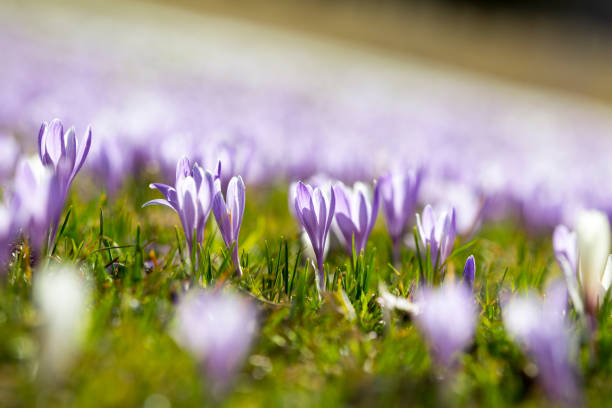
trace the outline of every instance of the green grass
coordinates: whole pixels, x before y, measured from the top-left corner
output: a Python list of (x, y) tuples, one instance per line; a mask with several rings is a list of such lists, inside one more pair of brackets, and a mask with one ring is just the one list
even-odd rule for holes
[[(391, 246), (381, 218), (372, 234), (365, 256), (354, 263), (338, 245), (333, 245), (326, 262), (329, 292), (319, 299), (312, 270), (305, 261), (296, 224), (288, 212), (285, 186), (247, 190), (247, 205), (240, 240), (244, 277), (234, 277), (231, 261), (210, 219), (203, 248), (199, 248), (199, 262), (194, 265), (188, 258), (177, 216), (166, 208), (140, 208), (141, 204), (155, 195), (142, 183), (131, 183), (113, 199), (97, 192), (81, 191), (72, 195), (63, 216), (71, 211), (50, 262), (75, 262), (93, 289), (92, 318), (82, 353), (67, 375), (51, 383), (42, 381), (37, 374), (41, 320), (31, 300), (31, 281), (43, 259), (31, 266), (27, 246), (18, 253), (0, 287), (0, 406), (142, 406), (164, 397), (174, 406), (422, 406), (542, 406), (548, 401), (527, 369), (528, 360), (504, 332), (498, 299), (501, 291), (543, 290), (551, 279), (560, 274), (553, 258), (549, 235), (530, 236), (513, 220), (485, 225), (471, 242), (459, 237), (455, 252), (448, 263), (446, 280), (460, 274), (467, 255), (475, 254), (477, 268), (475, 286), (480, 312), (475, 341), (461, 358), (457, 369), (447, 370), (433, 365), (425, 340), (407, 315), (395, 313), (386, 323), (377, 300), (379, 282), (384, 282), (393, 294), (407, 296), (423, 274), (415, 253), (404, 247), (401, 265), (391, 266)], [(208, 395), (206, 378), (190, 355), (176, 344), (170, 334), (176, 299), (187, 285), (214, 287), (228, 285), (256, 302), (261, 326), (252, 349), (229, 392), (222, 400)], [(612, 395), (612, 328), (606, 316), (591, 346), (586, 339), (581, 346), (581, 367), (587, 400), (592, 405), (605, 405)]]

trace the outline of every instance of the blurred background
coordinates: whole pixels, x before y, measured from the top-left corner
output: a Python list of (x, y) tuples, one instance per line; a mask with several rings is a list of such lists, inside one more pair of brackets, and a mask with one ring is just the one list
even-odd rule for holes
[[(392, 53), (429, 59), (454, 66), (576, 92), (609, 100), (612, 94), (610, 75), (612, 5), (606, 0), (564, 0), (560, 1), (542, 0), (529, 1), (523, 0), (395, 0), (377, 1), (355, 0), (315, 1), (308, 2), (287, 0), (271, 2), (263, 0), (233, 1), (228, 2), (180, 0), (171, 3), (195, 13), (213, 13), (321, 36), (326, 36), (328, 40), (348, 40), (354, 45), (370, 46), (380, 53)], [(156, 4), (170, 4), (158, 0)]]
[(125, 180), (146, 171), (161, 172), (171, 181), (176, 160), (184, 153), (212, 168), (221, 157), (227, 176), (241, 173), (249, 185), (306, 178), (321, 173), (346, 181), (373, 178), (398, 167), (421, 167), (426, 170), (431, 200), (460, 186), (455, 205), (487, 200), (487, 214), (493, 217), (512, 211), (524, 217), (530, 224), (548, 226), (570, 219), (578, 207), (594, 206), (612, 213), (612, 190), (606, 187), (612, 175), (608, 153), (612, 151), (612, 34), (612, 7), (607, 1), (375, 1), (356, 0), (310, 1), (284, 0), (170, 1), (86, 1), (4, 1), (0, 7), (0, 46), (6, 59), (0, 67), (0, 128), (6, 175), (20, 152), (33, 153), (40, 122), (58, 117), (82, 134), (87, 124), (93, 124), (94, 140), (87, 168), (110, 193), (120, 189)]

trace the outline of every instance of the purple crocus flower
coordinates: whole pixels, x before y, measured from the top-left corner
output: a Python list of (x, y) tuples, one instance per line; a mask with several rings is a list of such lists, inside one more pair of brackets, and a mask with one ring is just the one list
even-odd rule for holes
[[(330, 178), (322, 174), (316, 174), (308, 179), (306, 183), (313, 187), (318, 187), (326, 196), (331, 197), (332, 183)], [(289, 209), (292, 216), (299, 222), (299, 218), (296, 212), (295, 202), (297, 194), (297, 187), (299, 182), (292, 182), (289, 187), (288, 195)], [(305, 257), (309, 259), (317, 259), (313, 249), (308, 235), (304, 228), (302, 228), (300, 238), (302, 242)], [(323, 256), (325, 258), (329, 250), (331, 240), (326, 240)], [(337, 228), (337, 223), (332, 222), (331, 229)]]
[(476, 269), (474, 256), (470, 255), (467, 259), (464, 267), (463, 274), (463, 281), (469, 288), (471, 290), (473, 289), (473, 285), (475, 278), (475, 273)]
[(231, 256), (235, 266), (238, 275), (242, 277), (242, 270), (240, 264), (238, 245), (238, 240), (245, 207), (245, 184), (240, 176), (233, 176), (228, 185), (226, 195), (226, 200), (224, 200), (221, 188), (221, 183), (219, 179), (215, 180), (215, 195), (213, 201), (213, 211), (219, 230), (228, 249), (233, 247)]
[(399, 262), (401, 240), (407, 229), (415, 211), (417, 199), (422, 177), (422, 171), (411, 170), (407, 172), (393, 172), (388, 173), (379, 180), (380, 190), (382, 201), (382, 206), (387, 228), (393, 244), (393, 250), (395, 262)]
[(207, 374), (207, 382), (213, 385), (212, 392), (224, 392), (230, 384), (232, 379), (244, 360), (250, 348), (257, 329), (257, 320), (256, 311), (251, 302), (238, 295), (228, 293), (199, 290), (195, 290), (185, 295), (180, 302), (177, 309), (177, 318), (174, 335), (175, 340), (196, 357)]
[(352, 190), (341, 183), (336, 184), (333, 188), (336, 201), (335, 216), (339, 232), (338, 236), (343, 243), (347, 251), (352, 255), (352, 241), (355, 240), (355, 252), (358, 255), (365, 250), (368, 238), (374, 226), (378, 214), (380, 197), (378, 184), (376, 184), (373, 197), (370, 189), (366, 184), (358, 182), (354, 186)]
[(17, 229), (29, 236), (32, 247), (36, 252), (40, 252), (45, 244), (51, 244), (54, 242), (45, 241), (49, 236), (50, 228), (58, 228), (50, 224), (60, 217), (63, 204), (58, 198), (62, 190), (58, 175), (47, 166), (43, 166), (36, 158), (22, 159), (18, 165), (14, 179), (13, 194), (11, 198), (10, 208), (14, 218), (13, 222)]
[(440, 288), (429, 287), (423, 287), (419, 293), (417, 303), (419, 307), (419, 312), (416, 316), (416, 322), (427, 338), (432, 348), (435, 359), (439, 364), (446, 366), (452, 366), (458, 353), (472, 342), (476, 326), (477, 317), (475, 305), (471, 291), (463, 284), (444, 283)]
[(525, 350), (536, 363), (538, 370), (538, 378), (542, 386), (552, 399), (570, 404), (577, 404), (580, 399), (580, 393), (575, 359), (578, 351), (578, 344), (571, 331), (571, 327), (566, 318), (567, 292), (563, 281), (558, 281), (549, 287), (544, 300), (532, 293), (511, 299), (502, 309), (504, 323), (507, 331)]
[(41, 126), (38, 137), (39, 156), (42, 163), (45, 167), (50, 168), (56, 177), (59, 189), (53, 199), (59, 202), (59, 210), (56, 214), (52, 214), (49, 241), (49, 249), (53, 248), (61, 215), (61, 209), (63, 208), (69, 188), (73, 180), (83, 165), (90, 150), (92, 133), (91, 126), (86, 129), (85, 142), (77, 140), (74, 127), (69, 128), (65, 133), (62, 123), (59, 119), (55, 119), (48, 123), (44, 122)]
[(309, 185), (305, 185), (300, 181), (297, 186), (297, 191), (295, 201), (295, 205), (296, 213), (301, 224), (305, 230), (310, 240), (316, 258), (318, 287), (320, 291), (325, 291), (325, 278), (323, 266), (327, 236), (335, 213), (335, 194), (333, 188), (329, 198), (318, 188), (313, 188)]
[(164, 195), (165, 199), (155, 199), (147, 202), (142, 206), (157, 205), (163, 205), (173, 209), (179, 215), (190, 253), (193, 247), (194, 230), (197, 243), (203, 244), (204, 230), (212, 205), (214, 189), (214, 180), (211, 173), (201, 168), (196, 161), (191, 167), (188, 157), (183, 157), (177, 162), (175, 188), (159, 183), (151, 183), (150, 188), (159, 190)]
[(447, 211), (443, 211), (437, 217), (430, 205), (427, 205), (423, 211), (422, 217), (418, 214), (416, 214), (418, 234), (421, 240), (422, 250), (425, 254), (428, 246), (430, 247), (431, 259), (432, 265), (435, 267), (443, 264), (452, 251), (456, 234), (456, 220), (454, 207)]

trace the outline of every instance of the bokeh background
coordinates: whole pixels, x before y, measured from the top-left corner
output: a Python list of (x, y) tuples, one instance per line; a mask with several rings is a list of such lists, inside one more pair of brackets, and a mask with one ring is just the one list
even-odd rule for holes
[(302, 179), (321, 173), (347, 181), (374, 178), (395, 167), (424, 167), (432, 196), (454, 191), (456, 206), (474, 207), (485, 199), (488, 218), (516, 213), (536, 228), (570, 221), (578, 207), (597, 207), (612, 213), (612, 190), (605, 188), (612, 174), (608, 153), (612, 151), (612, 60), (610, 27), (612, 8), (604, 1), (313, 1), (178, 1), (29, 2), (6, 1), (0, 6), (1, 42), (4, 58), (0, 68), (0, 128), (3, 147), (2, 173), (9, 174), (19, 151), (33, 152), (40, 122), (56, 117), (76, 126), (79, 135), (90, 122), (95, 133), (87, 168), (100, 186), (113, 194), (130, 178), (144, 171), (162, 171), (171, 180), (176, 161), (183, 153), (211, 168), (222, 158), (228, 175), (242, 174), (249, 186)]

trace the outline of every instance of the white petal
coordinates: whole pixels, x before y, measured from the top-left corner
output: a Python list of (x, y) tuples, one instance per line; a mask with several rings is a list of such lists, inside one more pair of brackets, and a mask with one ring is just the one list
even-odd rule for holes
[(580, 212), (578, 218), (576, 231), (578, 236), (579, 262), (582, 282), (586, 292), (595, 295), (594, 291), (600, 286), (603, 271), (610, 251), (610, 226), (607, 216), (602, 212), (594, 210)]

